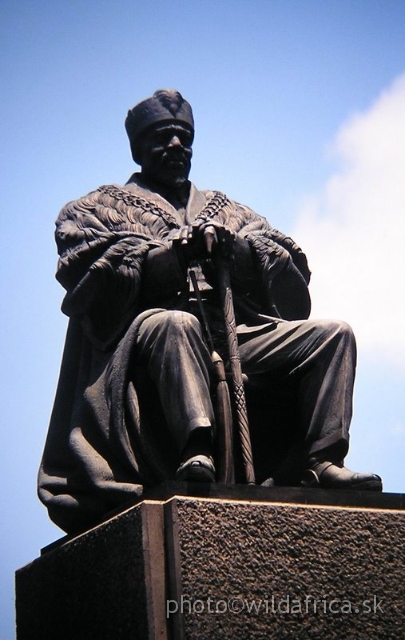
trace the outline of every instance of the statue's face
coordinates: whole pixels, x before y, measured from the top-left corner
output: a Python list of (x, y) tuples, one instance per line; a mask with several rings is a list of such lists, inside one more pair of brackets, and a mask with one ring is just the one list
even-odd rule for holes
[(140, 157), (143, 174), (157, 182), (169, 187), (180, 187), (187, 179), (190, 171), (191, 165), (193, 134), (192, 130), (178, 123), (168, 123), (154, 126), (145, 135), (141, 144)]

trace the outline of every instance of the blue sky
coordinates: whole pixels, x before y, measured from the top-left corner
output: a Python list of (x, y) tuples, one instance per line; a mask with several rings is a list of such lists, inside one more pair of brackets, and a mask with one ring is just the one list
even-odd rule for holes
[(36, 498), (36, 476), (56, 386), (67, 321), (59, 310), (63, 292), (53, 277), (56, 261), (52, 223), (63, 204), (104, 183), (124, 183), (133, 169), (123, 124), (127, 109), (160, 87), (178, 88), (194, 107), (196, 126), (192, 178), (199, 188), (217, 188), (266, 216), (274, 226), (291, 235), (306, 249), (314, 275), (311, 289), (315, 315), (343, 318), (352, 323), (359, 340), (359, 359), (349, 467), (382, 473), (386, 492), (405, 492), (403, 462), (405, 455), (405, 343), (400, 324), (404, 315), (403, 288), (404, 261), (401, 240), (404, 231), (405, 105), (405, 5), (403, 0), (179, 0), (169, 3), (162, 0), (47, 0), (3, 0), (0, 6), (0, 34), (2, 91), (1, 208), (3, 240), (1, 256), (2, 442), (0, 640), (13, 639), (13, 571), (36, 557), (40, 547), (61, 536)]

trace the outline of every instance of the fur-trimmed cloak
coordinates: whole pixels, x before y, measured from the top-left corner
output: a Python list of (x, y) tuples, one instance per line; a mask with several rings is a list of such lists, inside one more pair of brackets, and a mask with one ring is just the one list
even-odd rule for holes
[[(60, 257), (56, 276), (67, 292), (61, 308), (70, 318), (58, 387), (39, 474), (39, 496), (47, 507), (52, 520), (67, 532), (75, 532), (95, 524), (109, 511), (141, 494), (144, 486), (152, 486), (174, 477), (179, 458), (165, 426), (149, 381), (139, 376), (133, 354), (139, 318), (159, 308), (185, 308), (188, 290), (186, 271), (171, 241), (181, 225), (177, 212), (165, 199), (145, 187), (134, 175), (125, 187), (113, 185), (103, 186), (63, 208), (56, 222), (56, 240)], [(309, 273), (305, 256), (293, 241), (271, 227), (264, 218), (218, 192), (199, 192), (192, 186), (186, 213), (191, 221), (211, 221), (227, 226), (237, 234), (238, 242), (231, 274), (237, 320), (245, 330), (278, 318), (289, 320), (307, 318), (310, 310), (308, 289)], [(152, 249), (157, 258), (151, 261)]]

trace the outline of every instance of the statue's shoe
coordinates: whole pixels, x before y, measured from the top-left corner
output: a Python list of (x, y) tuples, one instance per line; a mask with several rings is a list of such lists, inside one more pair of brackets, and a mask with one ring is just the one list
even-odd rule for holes
[(337, 464), (327, 461), (315, 463), (308, 469), (304, 473), (301, 482), (301, 486), (306, 487), (318, 487), (328, 489), (357, 490), (378, 491), (382, 491), (382, 481), (379, 475), (368, 473), (361, 473), (353, 472), (343, 466), (343, 464)]
[(176, 473), (176, 480), (191, 482), (215, 482), (215, 470), (214, 463), (212, 458), (204, 455), (196, 455), (181, 464)]

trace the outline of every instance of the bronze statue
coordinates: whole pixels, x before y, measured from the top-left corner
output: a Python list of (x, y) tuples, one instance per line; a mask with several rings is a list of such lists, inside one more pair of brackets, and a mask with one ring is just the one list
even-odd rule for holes
[[(225, 272), (231, 288), (241, 371), (247, 375), (246, 391), (252, 443), (255, 481), (266, 485), (281, 484), (381, 491), (382, 483), (378, 475), (354, 473), (342, 466), (348, 448), (356, 354), (355, 341), (350, 327), (343, 322), (310, 320), (309, 271), (305, 255), (296, 244), (247, 207), (216, 191), (200, 191), (189, 182), (194, 126), (191, 107), (177, 91), (161, 90), (129, 111), (125, 122), (133, 158), (142, 167), (124, 186), (106, 185), (63, 207), (56, 224), (56, 239), (59, 255), (57, 278), (67, 291), (62, 308), (70, 319), (57, 393), (39, 476), (39, 494), (55, 523), (71, 533), (99, 522), (110, 510), (141, 494), (143, 489), (171, 479), (208, 482), (217, 481), (216, 417), (212, 397), (214, 386), (212, 353), (204, 327), (208, 328), (214, 348), (225, 363), (229, 363), (229, 348), (220, 281)], [(239, 445), (235, 443), (235, 482), (245, 481)]]

